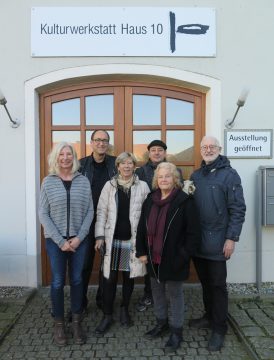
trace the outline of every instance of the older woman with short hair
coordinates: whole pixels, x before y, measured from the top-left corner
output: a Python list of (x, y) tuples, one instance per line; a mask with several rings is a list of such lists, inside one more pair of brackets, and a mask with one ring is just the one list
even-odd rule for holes
[[(154, 303), (154, 311), (157, 321), (156, 326), (145, 334), (148, 338), (153, 339), (163, 335), (166, 331), (170, 330), (170, 335), (169, 339), (165, 345), (166, 350), (170, 351), (174, 351), (178, 349), (182, 340), (182, 331), (184, 316), (184, 308), (183, 281), (187, 279), (189, 275), (190, 259), (196, 248), (200, 240), (200, 232), (199, 221), (194, 201), (191, 196), (182, 191), (179, 174), (174, 164), (166, 162), (160, 163), (155, 171), (153, 182), (153, 187), (155, 191), (149, 194), (143, 205), (137, 233), (136, 251), (136, 256), (147, 266), (151, 279), (152, 292)], [(170, 318), (168, 322), (168, 300), (170, 303)]]
[(43, 226), (46, 243), (46, 250), (50, 261), (51, 271), (51, 290), (52, 312), (55, 324), (54, 331), (54, 340), (57, 345), (62, 346), (67, 342), (64, 324), (64, 289), (67, 267), (68, 265), (68, 272), (70, 284), (71, 304), (74, 340), (76, 344), (80, 344), (84, 343), (84, 335), (81, 327), (82, 299), (83, 290), (82, 273), (87, 243), (85, 239), (88, 234), (93, 217), (93, 206), (89, 181), (77, 171), (79, 167), (76, 153), (72, 145), (66, 142), (61, 142), (56, 145), (51, 152), (48, 158), (49, 166), (49, 175), (44, 178), (41, 187), (39, 211), (39, 217), (40, 221)]
[(127, 152), (123, 152), (116, 158), (116, 166), (119, 174), (106, 183), (101, 193), (97, 209), (97, 217), (95, 227), (96, 251), (105, 247), (105, 251), (103, 259), (103, 317), (100, 323), (95, 330), (96, 335), (102, 335), (108, 330), (112, 323), (113, 306), (115, 298), (118, 277), (118, 273), (121, 272), (123, 277), (122, 296), (122, 300), (120, 310), (120, 321), (122, 326), (129, 327), (132, 323), (128, 310), (130, 300), (133, 290), (135, 277), (142, 276), (146, 273), (146, 267), (135, 255), (136, 250), (135, 245), (137, 228), (143, 202), (150, 191), (146, 182), (139, 180), (138, 176), (134, 173), (137, 161), (133, 154)]

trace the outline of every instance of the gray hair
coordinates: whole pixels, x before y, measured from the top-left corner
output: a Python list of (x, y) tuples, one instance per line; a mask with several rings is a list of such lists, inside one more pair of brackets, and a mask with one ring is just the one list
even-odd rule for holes
[(59, 142), (54, 146), (52, 150), (48, 156), (49, 172), (49, 174), (53, 174), (57, 175), (61, 172), (60, 171), (58, 163), (58, 158), (62, 150), (66, 147), (70, 148), (71, 152), (72, 152), (73, 156), (72, 174), (74, 174), (79, 168), (79, 163), (77, 159), (77, 155), (73, 145), (67, 142)]
[(152, 187), (153, 189), (157, 189), (159, 188), (158, 183), (158, 176), (159, 170), (164, 168), (165, 169), (169, 170), (173, 177), (174, 183), (174, 187), (177, 188), (181, 188), (182, 186), (180, 180), (180, 175), (175, 165), (169, 162), (161, 162), (157, 167), (154, 173), (153, 179), (152, 182)]
[(137, 165), (137, 161), (135, 156), (132, 153), (128, 152), (123, 152), (117, 156), (115, 163), (115, 164), (118, 169), (118, 166), (126, 160), (129, 159), (131, 159), (135, 167)]
[(216, 146), (221, 147), (220, 144), (219, 140), (215, 137), (210, 135), (206, 135), (202, 138), (200, 146), (201, 145), (202, 145), (204, 140), (209, 139), (213, 140)]

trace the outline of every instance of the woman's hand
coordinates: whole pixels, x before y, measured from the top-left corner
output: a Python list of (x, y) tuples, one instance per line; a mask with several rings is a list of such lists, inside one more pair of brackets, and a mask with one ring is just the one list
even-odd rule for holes
[(75, 250), (78, 248), (81, 242), (79, 238), (78, 237), (74, 237), (70, 239), (69, 242), (70, 246)]
[(147, 264), (148, 262), (148, 260), (147, 255), (146, 255), (139, 257), (139, 259), (143, 264)]
[(71, 252), (75, 252), (75, 250), (71, 245), (69, 241), (66, 241), (62, 247), (61, 248), (62, 251)]
[(103, 247), (104, 240), (100, 239), (98, 240), (96, 240), (95, 245), (95, 251), (101, 250), (100, 249), (102, 245)]

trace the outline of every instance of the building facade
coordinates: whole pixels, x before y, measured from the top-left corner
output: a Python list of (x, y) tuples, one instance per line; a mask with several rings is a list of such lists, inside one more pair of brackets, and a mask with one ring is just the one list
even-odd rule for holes
[[(47, 174), (47, 156), (53, 143), (63, 140), (73, 142), (80, 157), (89, 154), (89, 136), (95, 128), (104, 128), (110, 132), (113, 151), (117, 154), (125, 150), (134, 152), (141, 164), (144, 160), (145, 145), (156, 137), (167, 141), (169, 158), (182, 168), (186, 179), (200, 163), (199, 144), (203, 135), (210, 134), (220, 139), (225, 153), (227, 137), (226, 120), (232, 118), (237, 108), (236, 104), (243, 87), (249, 86), (250, 92), (245, 105), (239, 112), (234, 124), (235, 136), (240, 129), (245, 135), (252, 131), (260, 133), (266, 129), (269, 135), (273, 129), (272, 110), (272, 91), (274, 50), (272, 45), (274, 4), (271, 0), (256, 1), (252, 0), (218, 0), (128, 1), (86, 1), (47, 1), (47, 8), (62, 7), (102, 7), (106, 14), (112, 13), (110, 7), (123, 8), (138, 7), (139, 10), (167, 8), (170, 13), (189, 8), (213, 9), (216, 22), (214, 34), (216, 41), (216, 53), (204, 56), (193, 52), (186, 55), (168, 54), (153, 55), (149, 50), (134, 46), (134, 55), (116, 54), (115, 43), (107, 49), (109, 54), (93, 51), (87, 55), (72, 44), (73, 49), (63, 52), (51, 54), (51, 43), (42, 55), (33, 53), (37, 44), (31, 42), (34, 30), (32, 12), (46, 4), (41, 1), (24, 1), (14, 0), (0, 4), (0, 29), (2, 36), (0, 44), (0, 88), (7, 100), (7, 107), (13, 118), (22, 122), (18, 128), (12, 128), (4, 108), (0, 105), (0, 137), (2, 151), (0, 181), (0, 199), (3, 207), (0, 218), (0, 285), (36, 286), (49, 283), (49, 272), (37, 211), (41, 179)], [(240, 241), (232, 258), (228, 263), (228, 278), (230, 282), (247, 283), (256, 281), (256, 220), (257, 198), (256, 173), (260, 165), (273, 166), (273, 140), (271, 136), (267, 141), (270, 147), (269, 154), (249, 153), (245, 156), (231, 156), (231, 164), (241, 175), (247, 207), (247, 214)], [(262, 226), (262, 282), (274, 281), (274, 228)], [(176, 41), (182, 36), (177, 26)], [(239, 147), (245, 146), (245, 140), (240, 140)], [(114, 26), (103, 31), (114, 32)], [(57, 31), (44, 28), (43, 32)]]

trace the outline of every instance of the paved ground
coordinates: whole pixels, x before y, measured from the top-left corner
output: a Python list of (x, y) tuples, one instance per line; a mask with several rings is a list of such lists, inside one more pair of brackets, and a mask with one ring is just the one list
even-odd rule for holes
[(268, 360), (274, 360), (274, 295), (266, 297), (258, 297), (242, 299), (235, 299), (230, 301), (230, 313), (232, 317), (232, 322), (240, 331), (240, 336), (250, 347), (254, 353), (254, 358)]
[[(52, 334), (52, 321), (50, 313), (49, 288), (41, 288), (27, 303), (28, 295), (23, 299), (6, 301), (0, 299), (0, 339), (2, 339), (0, 346), (0, 359), (4, 360), (9, 359), (72, 359), (131, 360), (135, 359), (142, 360), (179, 360), (236, 359), (274, 359), (274, 299), (257, 300), (237, 299), (231, 300), (230, 307), (230, 312), (233, 318), (234, 326), (241, 325), (240, 341), (230, 326), (227, 335), (224, 348), (218, 353), (210, 353), (207, 349), (207, 342), (210, 332), (206, 330), (200, 330), (190, 329), (187, 324), (190, 317), (200, 317), (202, 311), (201, 292), (200, 288), (187, 286), (185, 290), (186, 304), (186, 318), (184, 330), (184, 341), (180, 349), (171, 354), (166, 354), (163, 348), (168, 336), (152, 341), (146, 340), (142, 335), (155, 324), (152, 308), (140, 314), (134, 310), (137, 300), (142, 293), (140, 288), (135, 289), (131, 308), (134, 324), (130, 329), (122, 329), (119, 324), (118, 317), (119, 302), (116, 303), (115, 323), (107, 334), (101, 338), (97, 338), (94, 334), (94, 330), (101, 317), (101, 312), (95, 308), (94, 302), (95, 288), (90, 289), (89, 295), (91, 306), (83, 324), (87, 332), (87, 343), (81, 346), (73, 344), (70, 328), (68, 327), (69, 343), (66, 347), (60, 348), (53, 343)], [(248, 352), (245, 347), (245, 342), (253, 348)], [(117, 295), (117, 301), (120, 297), (120, 289)]]

